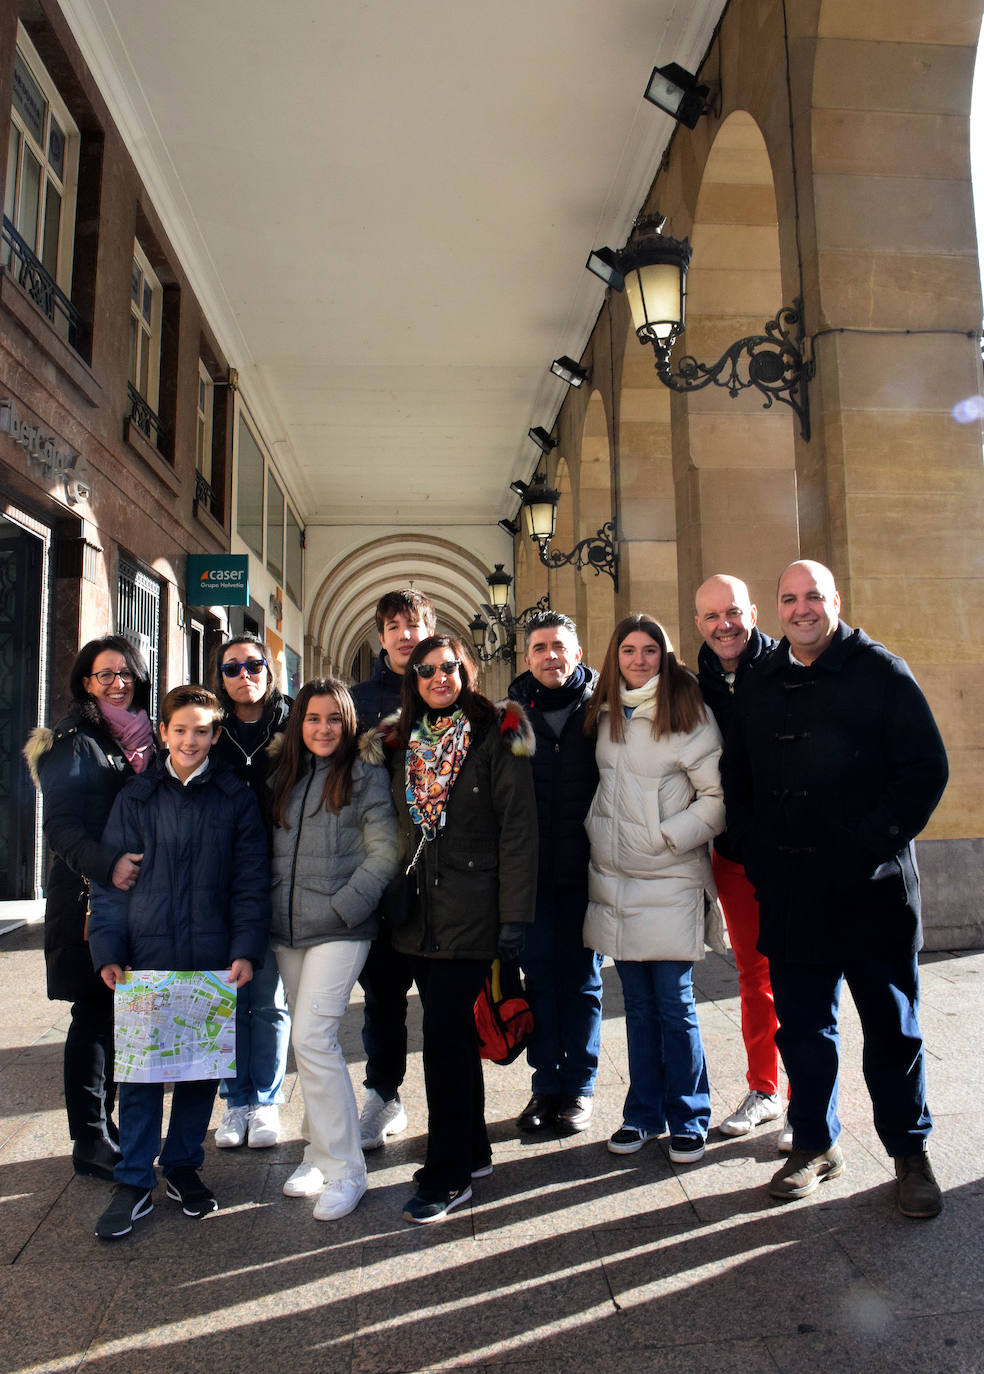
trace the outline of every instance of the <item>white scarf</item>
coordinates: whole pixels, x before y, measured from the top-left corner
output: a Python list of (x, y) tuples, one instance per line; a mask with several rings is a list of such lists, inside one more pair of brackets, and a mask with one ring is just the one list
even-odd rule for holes
[(623, 707), (628, 707), (634, 710), (654, 702), (657, 694), (660, 674), (657, 674), (640, 687), (631, 689), (626, 686), (623, 679), (620, 689), (620, 700)]

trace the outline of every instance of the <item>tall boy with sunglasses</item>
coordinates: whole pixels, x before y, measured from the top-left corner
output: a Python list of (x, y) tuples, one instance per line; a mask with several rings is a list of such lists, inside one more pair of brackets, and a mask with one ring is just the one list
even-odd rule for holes
[[(237, 1000), (237, 1077), (221, 1081), (220, 1092), (226, 1109), (214, 1137), (219, 1148), (239, 1147), (264, 1148), (277, 1144), (291, 1023), (275, 959), (270, 955)], [(270, 764), (267, 750), (273, 738), (285, 730), (291, 703), (274, 685), (273, 660), (268, 647), (254, 635), (244, 633), (220, 645), (212, 664), (212, 686), (224, 709), (223, 728), (212, 751), (216, 758), (228, 764), (240, 779), (253, 789), (264, 815), (268, 804), (266, 780)]]

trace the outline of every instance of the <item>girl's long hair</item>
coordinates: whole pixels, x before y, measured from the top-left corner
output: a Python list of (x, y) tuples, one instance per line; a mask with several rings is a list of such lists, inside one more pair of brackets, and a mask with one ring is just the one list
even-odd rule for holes
[(620, 697), (623, 680), (619, 668), (619, 647), (632, 632), (641, 631), (659, 645), (662, 654), (655, 710), (652, 721), (652, 737), (657, 738), (669, 733), (689, 733), (707, 720), (706, 712), (697, 679), (676, 657), (666, 632), (657, 620), (645, 613), (636, 613), (625, 618), (616, 626), (606, 652), (597, 686), (590, 700), (585, 719), (585, 733), (596, 734), (602, 710), (608, 708), (610, 739), (622, 743), (625, 733), (625, 719)]
[(315, 678), (303, 685), (289, 715), (280, 750), (270, 780), (273, 825), (287, 829), (286, 812), (291, 791), (313, 765), (315, 757), (303, 743), (302, 726), (312, 697), (331, 696), (336, 700), (343, 723), (339, 745), (328, 760), (328, 768), (321, 796), (311, 815), (323, 805), (337, 815), (351, 800), (353, 765), (357, 756), (357, 719), (355, 706), (348, 688), (340, 680), (333, 678)]
[(452, 709), (460, 707), (474, 729), (495, 717), (494, 704), (476, 690), (477, 670), (475, 663), (457, 638), (446, 635), (432, 635), (420, 641), (413, 650), (404, 673), (402, 688), (401, 712), (397, 729), (398, 740), (402, 747), (407, 747), (414, 726), (428, 708), (420, 695), (415, 667), (435, 649), (447, 648), (451, 656), (459, 661), (460, 693)]

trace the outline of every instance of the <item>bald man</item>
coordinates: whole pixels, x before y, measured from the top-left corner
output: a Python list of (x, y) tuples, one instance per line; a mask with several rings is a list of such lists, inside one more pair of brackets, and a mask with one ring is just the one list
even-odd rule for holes
[[(713, 871), (738, 971), (742, 1034), (747, 1060), (747, 1094), (735, 1111), (719, 1124), (720, 1132), (737, 1138), (782, 1116), (782, 1106), (778, 1091), (779, 1057), (775, 1039), (777, 1024), (766, 956), (758, 952), (759, 912), (755, 892), (744, 871), (737, 846), (726, 830), (715, 839), (712, 853)], [(757, 609), (743, 580), (730, 574), (715, 574), (702, 583), (695, 594), (696, 626), (704, 642), (698, 654), (698, 677), (705, 705), (713, 712), (724, 740), (730, 728), (736, 691), (750, 669), (768, 654), (777, 642), (757, 629)], [(787, 1124), (780, 1133), (778, 1143), (781, 1152), (792, 1149), (792, 1136)]]
[(949, 776), (944, 748), (928, 704), (904, 661), (840, 619), (841, 600), (830, 569), (802, 559), (785, 568), (778, 585), (778, 615), (785, 637), (740, 691), (722, 763), (728, 822), (760, 901), (760, 950), (767, 955), (779, 1023), (778, 1043), (789, 1078), (793, 1151), (769, 1184), (770, 1195), (783, 1200), (800, 1199), (845, 1170), (837, 1112), (839, 995), (845, 979), (851, 991), (864, 1036), (864, 1071), (878, 1136), (895, 1165), (900, 1210), (909, 1218), (937, 1216), (943, 1203), (925, 1148), (933, 1124), (925, 1096), (924, 1051), (918, 1020), (918, 949), (921, 944), (919, 889), (913, 839), (928, 824)]

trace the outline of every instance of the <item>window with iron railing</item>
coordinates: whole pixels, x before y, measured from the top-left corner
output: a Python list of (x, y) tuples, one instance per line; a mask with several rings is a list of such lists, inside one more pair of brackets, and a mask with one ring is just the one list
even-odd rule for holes
[(12, 95), (0, 249), (0, 266), (10, 273), (49, 322), (78, 353), (85, 349), (82, 319), (71, 299), (79, 141), (78, 129), (23, 27), (19, 25), (12, 78)]

